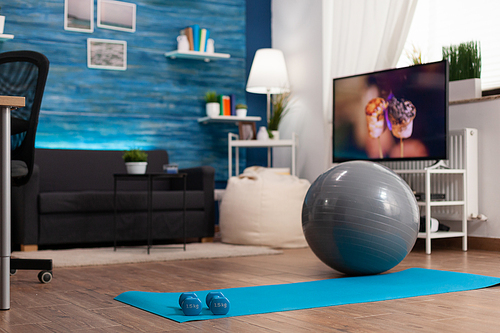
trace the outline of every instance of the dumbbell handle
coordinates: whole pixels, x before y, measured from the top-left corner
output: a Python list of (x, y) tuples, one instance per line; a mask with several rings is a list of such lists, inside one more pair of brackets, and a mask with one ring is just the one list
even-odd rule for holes
[(224, 295), (220, 292), (209, 292), (206, 297), (206, 304), (210, 309), (210, 304), (212, 300), (215, 296), (224, 297)]
[(179, 298), (179, 306), (182, 306), (183, 301), (187, 298), (190, 297), (198, 298), (198, 296), (193, 292), (184, 292), (186, 293), (182, 293)]

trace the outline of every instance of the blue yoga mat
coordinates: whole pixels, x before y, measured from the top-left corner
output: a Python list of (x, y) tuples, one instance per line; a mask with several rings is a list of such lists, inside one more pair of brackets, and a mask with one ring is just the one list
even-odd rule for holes
[(194, 291), (203, 303), (208, 292), (213, 291), (220, 291), (229, 299), (231, 306), (228, 315), (213, 315), (206, 306), (199, 316), (185, 316), (179, 306), (178, 300), (181, 293), (166, 293), (131, 291), (120, 294), (114, 299), (149, 312), (180, 322), (276, 312), (358, 303), (379, 301), (411, 297), (437, 294), (485, 288), (500, 284), (500, 278), (471, 274), (416, 268), (412, 268), (399, 272), (370, 276), (337, 278), (310, 282), (213, 290)]

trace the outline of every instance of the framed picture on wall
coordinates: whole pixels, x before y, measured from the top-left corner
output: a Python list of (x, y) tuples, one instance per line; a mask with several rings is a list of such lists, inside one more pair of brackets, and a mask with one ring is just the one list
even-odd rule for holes
[(97, 7), (97, 27), (102, 28), (131, 32), (135, 32), (136, 28), (136, 4), (127, 2), (106, 0), (98, 0)]
[(88, 38), (87, 41), (87, 63), (89, 68), (116, 70), (126, 70), (127, 66), (127, 45), (126, 41), (102, 39)]
[(64, 30), (83, 32), (92, 33), (94, 30), (94, 0), (65, 0), (64, 13)]
[(256, 126), (255, 122), (248, 122), (240, 121), (239, 124), (239, 134), (240, 140), (255, 140), (256, 138)]

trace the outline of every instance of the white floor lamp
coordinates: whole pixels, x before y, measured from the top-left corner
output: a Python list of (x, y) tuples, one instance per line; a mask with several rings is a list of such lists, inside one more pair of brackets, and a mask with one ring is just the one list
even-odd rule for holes
[(257, 50), (254, 58), (247, 83), (246, 90), (247, 92), (267, 95), (267, 124), (269, 123), (271, 112), (271, 94), (280, 94), (289, 92), (290, 90), (287, 71), (283, 52), (280, 50), (267, 48)]

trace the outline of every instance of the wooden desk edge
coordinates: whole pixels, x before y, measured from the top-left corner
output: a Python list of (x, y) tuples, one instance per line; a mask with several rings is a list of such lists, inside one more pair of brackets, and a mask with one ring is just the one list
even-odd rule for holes
[(25, 105), (25, 97), (7, 96), (0, 96), (0, 106), (15, 107), (24, 107)]

